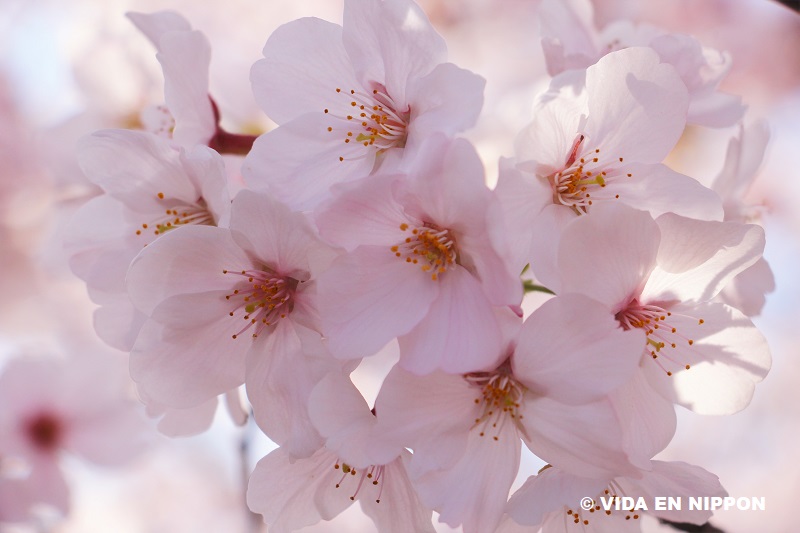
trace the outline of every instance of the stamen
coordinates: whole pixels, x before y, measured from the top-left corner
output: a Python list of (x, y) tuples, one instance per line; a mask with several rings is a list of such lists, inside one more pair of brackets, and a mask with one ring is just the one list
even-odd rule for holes
[(475, 372), (464, 375), (465, 380), (476, 387), (481, 389), (481, 397), (475, 398), (474, 402), (479, 410), (478, 415), (474, 420), (473, 429), (480, 428), (479, 436), (483, 437), (492, 432), (492, 440), (498, 441), (507, 421), (512, 423), (518, 432), (527, 438), (529, 438), (525, 429), (521, 422), (523, 416), (519, 412), (526, 388), (514, 378), (511, 372), (510, 359), (509, 359), (492, 372)]
[(175, 199), (165, 199), (164, 193), (158, 192), (157, 199), (161, 204), (165, 206), (164, 214), (146, 223), (141, 223), (141, 228), (135, 231), (135, 235), (142, 235), (144, 230), (154, 226), (153, 235), (160, 236), (168, 231), (184, 225), (214, 225), (215, 221), (203, 198), (199, 198), (195, 204), (187, 204)]
[[(431, 280), (436, 281), (439, 276), (459, 263), (459, 257), (454, 235), (448, 230), (439, 228), (432, 224), (428, 223), (422, 226), (413, 228), (408, 236), (399, 244), (390, 247), (391, 252), (398, 258), (414, 265), (418, 264), (423, 271), (431, 274)], [(410, 227), (407, 223), (400, 224), (400, 230), (404, 232), (408, 231)]]
[[(604, 190), (607, 186), (622, 178), (622, 176), (632, 177), (631, 173), (623, 174), (612, 164), (600, 157), (601, 150), (597, 148), (590, 150), (583, 150), (586, 137), (582, 134), (578, 134), (566, 156), (564, 168), (547, 177), (553, 190), (553, 202), (562, 205), (572, 208), (577, 214), (585, 214), (595, 201), (617, 200), (621, 196), (617, 193), (609, 193)], [(581, 152), (590, 153), (591, 156), (580, 157)], [(619, 162), (624, 160), (620, 157)]]
[(265, 267), (261, 270), (248, 270), (234, 271), (225, 269), (222, 273), (240, 277), (245, 279), (236, 282), (236, 287), (231, 294), (225, 296), (226, 300), (236, 300), (235, 306), (227, 313), (231, 317), (236, 317), (238, 313), (242, 313), (241, 318), (247, 323), (231, 337), (236, 339), (247, 330), (253, 328), (252, 338), (256, 338), (265, 330), (287, 316), (293, 309), (292, 297), (299, 282), (295, 279), (281, 276)]
[[(405, 146), (411, 111), (409, 106), (405, 111), (399, 110), (397, 104), (382, 87), (367, 93), (355, 90), (343, 91), (338, 87), (335, 92), (347, 99), (343, 101), (339, 100), (334, 102), (331, 108), (327, 108), (323, 111), (334, 120), (325, 128), (329, 132), (343, 137), (344, 144), (350, 146), (347, 153), (339, 156), (339, 162), (362, 159), (373, 152), (365, 152), (357, 147), (373, 148), (379, 154), (391, 148)], [(357, 144), (352, 144), (350, 140), (355, 140)]]
[[(646, 335), (646, 343), (643, 352), (668, 376), (672, 376), (675, 371), (691, 369), (691, 365), (685, 362), (692, 357), (686, 350), (694, 345), (694, 339), (687, 338), (679, 331), (672, 313), (657, 305), (643, 305), (633, 299), (623, 311), (618, 312), (615, 318), (625, 330), (634, 329), (642, 329)], [(706, 322), (700, 317), (697, 325), (702, 325)], [(675, 317), (688, 318), (688, 315), (679, 315)]]
[[(377, 489), (378, 492), (375, 498), (376, 503), (380, 503), (386, 474), (386, 469), (384, 465), (371, 465), (360, 471), (360, 477), (356, 469), (343, 462), (340, 464), (338, 459), (333, 468), (337, 470), (342, 469), (343, 475), (335, 485), (336, 490), (340, 488), (345, 484), (347, 479), (353, 478), (358, 476), (358, 481), (354, 491), (350, 498), (351, 502), (355, 500), (363, 489), (367, 491)], [(365, 481), (371, 481), (366, 484)]]

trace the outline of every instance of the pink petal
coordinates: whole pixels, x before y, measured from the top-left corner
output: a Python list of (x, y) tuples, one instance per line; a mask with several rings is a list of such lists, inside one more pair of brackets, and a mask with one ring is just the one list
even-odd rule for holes
[[(591, 35), (588, 30), (593, 26), (592, 18), (593, 12), (590, 2), (565, 2), (557, 0), (542, 0), (538, 10), (539, 22), (542, 32), (542, 44), (545, 54), (548, 74), (553, 77), (565, 70), (573, 68), (585, 68), (591, 65), (598, 54)], [(582, 58), (583, 62), (579, 64), (574, 64), (575, 58)]]
[[(717, 476), (699, 467), (681, 462), (674, 462), (652, 461), (652, 471), (644, 472), (640, 480), (619, 480), (623, 489), (633, 488), (633, 494), (642, 495), (650, 501), (656, 497), (671, 497), (678, 498), (687, 503), (690, 497), (709, 496), (728, 496)], [(668, 511), (659, 511), (653, 505), (651, 511), (654, 516), (675, 522), (681, 522), (701, 525), (707, 522), (713, 513), (709, 511), (689, 511), (689, 505), (684, 505), (681, 510), (672, 509)]]
[(227, 227), (229, 223), (231, 200), (228, 188), (228, 182), (224, 159), (214, 150), (205, 146), (196, 145), (188, 155), (182, 155), (182, 164), (194, 181), (196, 187), (213, 217), (216, 225), (222, 227)]
[(198, 31), (185, 32), (167, 32), (160, 39), (158, 45), (159, 51), (156, 56), (163, 69), (165, 81), (165, 102), (175, 121), (173, 139), (182, 146), (189, 148), (199, 145), (207, 144), (216, 131), (216, 120), (208, 94), (209, 68), (211, 57), (211, 48), (206, 37)]
[(324, 351), (319, 334), (293, 324), (290, 319), (279, 321), (276, 328), (267, 334), (262, 334), (248, 355), (247, 366), (247, 392), (259, 427), (275, 442), (282, 446), (294, 457), (308, 457), (320, 447), (323, 441), (309, 418), (308, 409), (309, 398), (314, 387), (328, 372), (339, 372), (339, 364)]
[[(765, 377), (771, 366), (771, 354), (765, 338), (748, 318), (733, 308), (720, 303), (707, 303), (692, 306), (682, 305), (672, 307), (670, 321), (682, 337), (693, 340), (691, 347), (688, 342), (671, 351), (667, 349), (661, 351), (658, 360), (663, 360), (661, 366), (646, 363), (643, 367), (652, 386), (668, 399), (700, 414), (731, 414), (741, 410), (748, 405), (753, 395), (755, 384)], [(666, 370), (672, 370), (672, 376), (667, 375)], [(682, 368), (688, 364), (691, 369)]]
[(394, 183), (403, 177), (399, 175), (377, 175), (336, 186), (333, 191), (333, 198), (321, 206), (315, 217), (321, 236), (329, 242), (350, 251), (361, 245), (377, 245), (392, 246), (406, 237), (400, 229), (401, 224), (421, 224), (421, 221), (412, 221), (395, 198), (394, 191)]
[(547, 301), (530, 316), (523, 325), (512, 360), (514, 374), (532, 391), (560, 402), (576, 405), (592, 402), (601, 398), (632, 378), (640, 359), (645, 340), (640, 331), (623, 331), (606, 306), (579, 294), (566, 294)]
[(69, 222), (65, 238), (65, 248), (69, 256), (69, 265), (73, 272), (95, 290), (118, 293), (125, 292), (124, 284), (125, 274), (132, 260), (145, 246), (156, 238), (151, 234), (136, 235), (137, 226), (129, 220), (134, 216), (121, 201), (107, 195), (101, 195), (88, 201), (77, 210)]
[(483, 104), (483, 94), (486, 81), (481, 77), (469, 71), (457, 67), (450, 63), (444, 63), (437, 66), (427, 75), (417, 80), (412, 80), (408, 90), (408, 100), (413, 103), (413, 118), (409, 126), (409, 142), (418, 142), (419, 137), (424, 137), (433, 132), (443, 132), (451, 136), (474, 126)]
[(769, 265), (763, 257), (751, 266), (737, 275), (718, 295), (719, 300), (738, 309), (751, 318), (760, 314), (766, 301), (766, 294), (775, 291), (775, 278)]
[(245, 378), (245, 355), (252, 344), (248, 335), (238, 339), (231, 339), (232, 332), (236, 332), (229, 320), (224, 297), (228, 291), (175, 295), (155, 307), (151, 318), (143, 327), (131, 354), (131, 376), (147, 394), (158, 402), (174, 408), (187, 408), (196, 406), (243, 383)]
[(720, 198), (715, 192), (700, 184), (697, 180), (676, 172), (661, 164), (631, 164), (619, 170), (622, 174), (629, 173), (634, 176), (628, 181), (613, 182), (613, 192), (619, 195), (619, 201), (638, 209), (646, 210), (655, 218), (665, 213), (672, 213), (700, 220), (722, 220), (724, 214)]
[(307, 459), (292, 460), (284, 450), (279, 448), (260, 460), (250, 478), (247, 493), (247, 505), (252, 511), (263, 515), (271, 533), (289, 533), (303, 527), (315, 524), (321, 520), (329, 520), (339, 514), (351, 505), (350, 494), (343, 489), (337, 490), (335, 486), (341, 476), (341, 471), (333, 468), (337, 456), (323, 448)]
[(280, 124), (286, 123), (305, 113), (314, 112), (321, 113), (336, 96), (335, 89), (347, 90), (361, 88), (353, 73), (353, 68), (342, 43), (342, 27), (329, 22), (310, 17), (296, 20), (280, 26), (270, 36), (263, 50), (264, 58), (255, 63), (251, 71), (251, 81), (256, 101), (271, 119)]
[(234, 286), (235, 280), (229, 275), (224, 274), (223, 270), (236, 271), (252, 267), (252, 260), (235, 242), (228, 230), (209, 226), (186, 226), (171, 231), (159, 238), (140, 253), (131, 265), (126, 280), (129, 295), (135, 306), (148, 316), (160, 302), (174, 295), (220, 290)]
[[(583, 71), (572, 71), (562, 74), (554, 79), (548, 92), (537, 102), (534, 119), (517, 137), (515, 144), (516, 156), (521, 170), (544, 177), (563, 169), (577, 135), (582, 132), (585, 117), (588, 112), (587, 93), (583, 87), (585, 83)], [(575, 86), (583, 89), (576, 95)]]
[[(663, 450), (669, 443), (675, 434), (677, 421), (674, 405), (655, 391), (641, 371), (637, 371), (632, 379), (611, 394), (610, 399), (619, 417), (622, 426), (627, 452), (632, 461), (643, 468), (648, 468), (650, 458)], [(650, 364), (646, 360), (643, 364)]]
[(396, 102), (408, 102), (406, 90), (410, 81), (426, 75), (439, 63), (444, 63), (446, 56), (446, 46), (443, 39), (433, 28), (422, 9), (410, 0), (390, 0), (378, 3), (367, 0), (349, 0), (345, 3), (343, 19), (343, 42), (358, 77), (363, 82), (375, 81), (383, 84)]
[(687, 123), (712, 128), (723, 128), (733, 126), (742, 119), (748, 107), (743, 104), (741, 96), (718, 92), (714, 92), (706, 95), (692, 95), (688, 111)]
[(514, 272), (521, 273), (525, 266), (532, 262), (533, 254), (531, 250), (531, 244), (534, 234), (543, 232), (534, 232), (530, 230), (535, 226), (535, 221), (541, 210), (552, 203), (552, 188), (541, 179), (536, 176), (524, 173), (515, 168), (515, 163), (513, 159), (500, 158), (498, 183), (494, 191), (501, 207), (505, 223), (502, 228), (495, 227), (494, 231), (502, 231), (507, 242), (511, 255), (509, 260)]
[(275, 200), (266, 194), (243, 190), (235, 198), (233, 206), (231, 226), (234, 238), (242, 247), (278, 273), (304, 281), (308, 279), (311, 270), (310, 257), (322, 255), (333, 257), (334, 252), (326, 247), (316, 236), (308, 220), (303, 214), (292, 212), (283, 204)]
[(660, 240), (659, 228), (647, 212), (633, 210), (621, 204), (617, 205), (599, 206), (590, 215), (580, 217), (569, 224), (562, 233), (558, 252), (558, 266), (562, 281), (561, 293), (574, 292), (586, 295), (606, 305), (614, 313), (639, 294), (650, 272), (654, 268)]
[(761, 256), (765, 245), (764, 231), (760, 226), (730, 222), (699, 221), (672, 214), (664, 214), (657, 221), (661, 234), (661, 244), (658, 251), (658, 266), (652, 273), (642, 293), (642, 301), (691, 301), (709, 301), (737, 275), (755, 263)]
[(728, 146), (724, 166), (715, 180), (712, 187), (723, 199), (726, 204), (732, 201), (740, 201), (738, 197), (744, 196), (751, 184), (763, 160), (770, 137), (770, 130), (765, 120), (755, 122), (747, 127), (740, 127), (738, 136), (730, 139)]
[(330, 188), (337, 183), (349, 181), (367, 176), (372, 170), (375, 159), (374, 151), (357, 143), (343, 144), (342, 139), (327, 131), (329, 119), (324, 113), (306, 113), (259, 137), (243, 163), (242, 172), (249, 187), (256, 190), (266, 190), (295, 210), (310, 210), (330, 196)]
[(81, 168), (89, 180), (103, 188), (106, 192), (137, 211), (159, 211), (163, 210), (157, 195), (160, 191), (166, 198), (174, 198), (193, 203), (198, 195), (180, 162), (179, 152), (172, 148), (168, 141), (149, 133), (129, 130), (101, 130), (78, 140), (77, 155)]
[(373, 355), (394, 337), (408, 333), (426, 314), (431, 304), (439, 292), (439, 285), (417, 267), (400, 260), (386, 247), (363, 246), (335, 260), (329, 269), (322, 273), (318, 280), (318, 299), (323, 328), (331, 352), (338, 358), (352, 359)]
[(94, 329), (100, 339), (110, 346), (129, 353), (133, 346), (141, 328), (148, 317), (133, 306), (127, 294), (110, 294), (104, 296), (104, 301), (96, 301), (102, 305), (94, 311), (93, 318)]
[(335, 452), (345, 461), (352, 466), (363, 468), (372, 464), (365, 450), (369, 442), (369, 438), (377, 421), (363, 397), (347, 376), (338, 372), (331, 372), (315, 386), (308, 400), (308, 409), (310, 418), (317, 429), (326, 440), (325, 444), (327, 448)]
[(637, 475), (639, 470), (631, 465), (624, 450), (623, 436), (619, 419), (610, 401), (606, 400), (579, 406), (569, 406), (547, 398), (537, 398), (530, 400), (526, 398), (522, 405), (522, 423), (531, 439), (525, 443), (535, 454), (550, 464), (572, 474), (589, 478), (605, 479), (624, 474)]
[(440, 227), (460, 230), (463, 234), (472, 231), (479, 233), (485, 230), (485, 214), (492, 200), (492, 194), (486, 185), (483, 165), (473, 145), (464, 139), (450, 139), (442, 135), (436, 135), (429, 140), (417, 156), (411, 171), (410, 198), (401, 202), (409, 208), (419, 212), (412, 213), (425, 220), (436, 223)]
[(376, 464), (390, 461), (407, 446), (414, 449), (414, 468), (418, 471), (424, 471), (448, 468), (462, 455), (466, 446), (466, 435), (474, 424), (476, 406), (474, 400), (481, 392), (472, 387), (460, 376), (436, 372), (422, 376), (416, 376), (395, 365), (384, 381), (375, 403), (375, 408), (378, 424), (372, 444), (371, 454)]
[(463, 533), (478, 533), (495, 530), (500, 523), (512, 483), (518, 473), (521, 444), (514, 427), (509, 425), (500, 433), (497, 440), (482, 437), (475, 431), (468, 432), (466, 449), (456, 463), (444, 470), (433, 470), (412, 478), (422, 501), (439, 512), (441, 521), (453, 527), (463, 524)]
[(163, 34), (170, 31), (183, 31), (188, 32), (192, 29), (188, 21), (178, 13), (171, 11), (160, 11), (150, 14), (128, 12), (126, 15), (143, 34), (157, 47)]
[(551, 204), (544, 207), (535, 219), (532, 226), (536, 230), (531, 232), (531, 243), (530, 260), (531, 270), (538, 282), (559, 295), (562, 291), (561, 285), (562, 281), (558, 261), (558, 252), (560, 239), (563, 231), (577, 216), (571, 209), (559, 204)]
[(686, 88), (672, 65), (661, 63), (657, 53), (648, 48), (629, 48), (606, 55), (586, 71), (586, 87), (589, 97), (589, 110), (586, 132), (593, 145), (599, 146), (601, 150), (615, 158), (620, 157), (632, 162), (659, 163), (675, 145), (682, 134), (685, 126), (688, 106), (688, 94)]
[(399, 338), (401, 355), (400, 364), (405, 369), (418, 374), (425, 374), (439, 368), (449, 373), (462, 373), (493, 368), (499, 361), (503, 346), (499, 328), (491, 304), (478, 281), (463, 268), (458, 267), (443, 274), (437, 282), (439, 286), (438, 295), (431, 304), (425, 317), (407, 334)]

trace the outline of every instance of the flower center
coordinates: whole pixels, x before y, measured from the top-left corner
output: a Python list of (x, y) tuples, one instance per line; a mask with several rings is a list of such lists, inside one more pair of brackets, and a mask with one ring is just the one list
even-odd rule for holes
[(58, 418), (48, 413), (42, 413), (33, 418), (28, 421), (26, 428), (28, 436), (35, 446), (42, 451), (51, 452), (58, 448), (63, 432), (62, 424)]
[(367, 486), (371, 485), (377, 487), (376, 503), (380, 503), (384, 484), (381, 482), (385, 479), (386, 473), (386, 469), (384, 465), (371, 465), (364, 469), (359, 471), (345, 463), (337, 460), (333, 469), (342, 471), (342, 476), (339, 481), (334, 485), (337, 490), (347, 483), (347, 479), (352, 479), (359, 478), (354, 493), (350, 496), (350, 500), (354, 501), (366, 483)]
[(337, 88), (336, 93), (342, 97), (334, 103), (334, 107), (324, 110), (332, 119), (326, 130), (341, 138), (347, 147), (339, 159), (340, 161), (364, 158), (363, 148), (372, 148), (381, 153), (391, 148), (405, 146), (410, 115), (410, 106), (403, 112), (382, 86), (378, 86), (369, 93), (353, 90), (347, 91)]
[(235, 271), (223, 270), (223, 273), (242, 278), (236, 282), (234, 292), (224, 297), (234, 304), (229, 316), (235, 318), (239, 317), (246, 322), (238, 332), (232, 335), (232, 339), (236, 339), (243, 333), (253, 327), (252, 337), (256, 338), (264, 329), (276, 324), (278, 320), (285, 318), (290, 314), (293, 308), (292, 298), (299, 281), (292, 278), (279, 276), (268, 269)]
[[(636, 328), (645, 330), (647, 341), (644, 351), (668, 376), (672, 376), (674, 370), (684, 369), (689, 370), (691, 366), (684, 361), (691, 359), (690, 354), (684, 353), (694, 345), (694, 340), (681, 334), (676, 324), (676, 318), (696, 318), (685, 315), (676, 315), (662, 307), (655, 305), (644, 305), (633, 299), (626, 308), (616, 314), (615, 318), (625, 330)], [(698, 318), (698, 325), (705, 324), (704, 319)]]
[[(601, 152), (599, 148), (592, 150), (583, 150), (583, 143), (585, 139), (584, 134), (579, 134), (567, 156), (563, 170), (556, 172), (548, 177), (550, 183), (553, 190), (553, 202), (570, 207), (578, 214), (585, 214), (595, 201), (618, 199), (620, 194), (606, 191), (606, 187), (610, 184), (621, 179), (633, 177), (632, 173), (626, 173), (614, 167), (616, 161), (612, 162), (600, 156)], [(624, 163), (624, 158), (620, 157), (615, 159), (620, 163)]]
[(404, 232), (410, 231), (410, 236), (405, 238), (402, 243), (392, 246), (391, 250), (396, 256), (410, 264), (417, 265), (425, 272), (430, 272), (432, 280), (436, 281), (440, 275), (458, 264), (458, 252), (454, 235), (448, 230), (439, 228), (432, 224), (427, 223), (423, 226), (411, 228), (408, 224), (402, 223), (399, 228)]
[(207, 207), (205, 200), (201, 198), (194, 204), (188, 204), (179, 200), (167, 198), (160, 191), (157, 195), (158, 202), (165, 207), (164, 215), (159, 216), (148, 222), (141, 224), (141, 228), (136, 230), (136, 235), (142, 235), (144, 230), (152, 229), (155, 236), (159, 236), (171, 230), (183, 225), (215, 225), (214, 219)]
[(513, 378), (511, 373), (510, 358), (494, 371), (488, 372), (475, 372), (464, 375), (464, 379), (480, 391), (480, 395), (473, 400), (478, 409), (472, 428), (480, 428), (479, 436), (483, 437), (490, 433), (495, 433), (492, 437), (494, 441), (499, 441), (499, 436), (506, 422), (512, 423), (519, 433), (530, 439), (521, 423), (523, 416), (519, 411), (526, 388)]

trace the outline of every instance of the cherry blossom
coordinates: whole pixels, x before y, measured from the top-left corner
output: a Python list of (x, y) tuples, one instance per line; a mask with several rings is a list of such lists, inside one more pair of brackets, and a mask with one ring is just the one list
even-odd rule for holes
[(261, 107), (280, 127), (260, 137), (245, 161), (243, 171), (249, 187), (267, 190), (294, 208), (311, 209), (327, 196), (332, 184), (364, 177), (376, 167), (397, 166), (397, 159), (409, 159), (431, 134), (440, 132), (451, 135), (473, 126), (481, 109), (484, 80), (476, 75), (445, 62), (446, 46), (417, 5), (409, 0), (345, 0), (343, 26), (312, 18), (300, 19), (280, 27), (271, 35), (264, 48), (264, 58), (254, 65), (251, 76), (254, 94)]
[[(531, 476), (509, 501), (507, 512), (518, 523), (542, 528), (542, 533), (557, 533), (573, 531), (576, 524), (582, 532), (608, 533), (641, 531), (640, 521), (643, 511), (631, 510), (604, 509), (603, 502), (618, 497), (644, 498), (650, 514), (676, 522), (701, 525), (707, 522), (712, 513), (706, 510), (689, 510), (688, 497), (715, 496), (727, 496), (717, 477), (699, 467), (679, 462), (652, 461), (652, 470), (643, 470), (635, 477), (619, 476), (605, 480), (586, 478), (570, 474), (556, 467), (547, 466), (536, 476)], [(660, 511), (655, 504), (655, 497), (680, 498), (686, 502), (679, 510)], [(582, 509), (579, 503), (584, 496), (594, 498), (594, 507), (588, 510)]]
[[(95, 356), (83, 355), (66, 360), (51, 358), (18, 357), (5, 365), (0, 379), (0, 456), (6, 461), (22, 461), (29, 473), (19, 487), (18, 501), (32, 503), (40, 502), (53, 506), (62, 513), (67, 513), (69, 505), (69, 491), (59, 465), (62, 452), (69, 452), (93, 463), (111, 466), (124, 464), (144, 450), (146, 425), (135, 401), (126, 394), (119, 379), (112, 379), (114, 366)], [(1, 480), (0, 485), (6, 491), (15, 481)]]
[(430, 509), (423, 507), (405, 472), (411, 454), (406, 450), (399, 450), (395, 457), (373, 465), (367, 451), (376, 427), (376, 420), (362, 396), (345, 375), (338, 372), (331, 372), (316, 385), (309, 399), (311, 420), (326, 440), (325, 446), (308, 458), (291, 462), (282, 450), (276, 450), (260, 461), (251, 477), (247, 495), (249, 508), (262, 514), (272, 531), (292, 531), (319, 521), (332, 519), (357, 499), (380, 531), (403, 533), (407, 531), (433, 532)]
[(465, 532), (494, 531), (501, 519), (511, 485), (519, 468), (521, 441), (539, 456), (573, 472), (591, 472), (591, 477), (607, 477), (612, 471), (633, 471), (623, 450), (622, 428), (607, 394), (631, 378), (640, 357), (641, 333), (623, 331), (598, 303), (577, 294), (551, 299), (532, 314), (520, 329), (518, 318), (506, 312), (506, 339), (498, 366), (460, 375), (437, 372), (418, 377), (396, 366), (385, 379), (375, 405), (379, 425), (371, 454), (379, 461), (391, 456), (404, 446), (415, 450), (408, 470), (422, 501), (440, 513), (440, 520), (454, 527), (462, 523)]
[(688, 123), (711, 127), (727, 127), (733, 125), (742, 118), (745, 110), (740, 97), (716, 91), (718, 86), (730, 69), (732, 61), (730, 55), (704, 46), (691, 36), (679, 34), (671, 34), (646, 24), (636, 25), (626, 20), (620, 20), (610, 24), (601, 31), (596, 30), (592, 21), (593, 9), (589, 0), (545, 0), (541, 3), (539, 14), (543, 34), (542, 43), (549, 73), (553, 76), (570, 69), (584, 69), (595, 63), (603, 56), (618, 50), (636, 46), (647, 46), (657, 52), (661, 60), (674, 66), (689, 92), (690, 100), (687, 119)]
[(314, 299), (314, 277), (332, 258), (334, 252), (318, 240), (304, 216), (293, 212), (264, 194), (242, 191), (233, 202), (230, 229), (206, 226), (191, 226), (172, 232), (149, 245), (131, 265), (127, 278), (128, 293), (136, 307), (148, 317), (131, 352), (131, 374), (148, 399), (175, 409), (195, 408), (245, 383), (258, 423), (275, 442), (293, 444), (298, 455), (315, 451), (317, 435), (307, 420), (303, 403), (318, 376), (336, 365), (321, 343)]
[(353, 466), (325, 448), (321, 448), (309, 458), (292, 461), (283, 448), (279, 448), (260, 460), (251, 476), (247, 494), (248, 507), (255, 512), (262, 514), (271, 531), (279, 533), (295, 531), (323, 520), (331, 520), (357, 500), (361, 503), (362, 509), (374, 520), (380, 531), (401, 533), (408, 531), (433, 532), (429, 512), (422, 511), (404, 468), (409, 452), (385, 465)]
[(569, 224), (562, 234), (558, 249), (559, 293), (581, 293), (603, 303), (624, 329), (645, 331), (647, 341), (642, 347), (642, 369), (652, 386), (668, 399), (702, 414), (725, 414), (741, 410), (749, 403), (755, 384), (765, 376), (771, 364), (770, 353), (763, 336), (742, 313), (713, 299), (730, 280), (759, 259), (764, 245), (763, 230), (757, 226), (730, 222), (698, 221), (667, 213), (654, 221), (649, 214), (620, 205), (597, 211), (590, 217), (580, 217)]
[(482, 167), (473, 147), (468, 142), (437, 137), (427, 145), (408, 175), (383, 175), (338, 187), (334, 198), (322, 208), (316, 220), (323, 237), (347, 250), (319, 277), (319, 303), (323, 330), (332, 353), (339, 358), (358, 358), (372, 355), (392, 339), (399, 336), (402, 366), (419, 374), (439, 368), (458, 373), (487, 367), (499, 349), (501, 335), (492, 310), (494, 306), (518, 306), (522, 295), (518, 275), (505, 264), (506, 245), (494, 236), (493, 224), (500, 224), (493, 211), (496, 207), (492, 192), (485, 186)]
[[(774, 280), (764, 258), (763, 206), (754, 205), (752, 186), (770, 138), (765, 123), (739, 124), (716, 180), (690, 172), (684, 157), (690, 144), (704, 169), (719, 167), (698, 137), (725, 140), (726, 131), (702, 131), (693, 125), (722, 128), (742, 121), (742, 100), (719, 91), (732, 58), (690, 36), (621, 21), (596, 30), (587, 0), (541, 0), (524, 8), (433, 5), (430, 19), (413, 0), (343, 0), (341, 25), (310, 16), (279, 25), (274, 12), (262, 29), (275, 27), (244, 85), (234, 64), (245, 65), (253, 52), (239, 48), (211, 85), (211, 42), (177, 12), (131, 13), (127, 16), (153, 46), (163, 74), (165, 104), (137, 113), (108, 104), (104, 114), (146, 131), (106, 129), (81, 138), (75, 153), (89, 186), (52, 188), (73, 204), (97, 193), (76, 211), (63, 239), (71, 267), (95, 304), (94, 329), (106, 343), (122, 350), (132, 383), (106, 370), (115, 360), (14, 358), (0, 373), (0, 526), (37, 519), (42, 506), (67, 514), (71, 496), (61, 459), (69, 453), (102, 465), (122, 464), (143, 449), (141, 410), (170, 438), (208, 431), (222, 403), (239, 427), (238, 452), (248, 507), (276, 533), (326, 525), (357, 500), (378, 531), (434, 533), (432, 518), (466, 533), (637, 532), (643, 515), (602, 509), (601, 499), (617, 496), (722, 496), (719, 478), (699, 467), (656, 459), (677, 434), (676, 404), (700, 414), (732, 414), (746, 407), (771, 365), (770, 348), (749, 317), (760, 313)], [(53, 309), (36, 291), (58, 289), (25, 255), (3, 279), (19, 322), (73, 329), (74, 322), (31, 320), (13, 298), (23, 292), (33, 310)], [(531, 14), (514, 22), (496, 50), (482, 35), (496, 32), (495, 19), (469, 32), (458, 18), (492, 11)], [(485, 78), (448, 62), (447, 46), (431, 22), (475, 48), (459, 50), (461, 61), (492, 80), (479, 129), (468, 140), (456, 137), (478, 124), (484, 101)], [(14, 170), (27, 170), (38, 153), (63, 152), (64, 137), (55, 135), (44, 149), (1, 154)], [(14, 172), (0, 187), (0, 200), (8, 207), (32, 192)], [(0, 225), (13, 253), (30, 244), (13, 229), (27, 202)], [(253, 430), (279, 446), (251, 468)], [(548, 464), (512, 494), (515, 481), (527, 477), (523, 446)], [(710, 512), (656, 512), (654, 519), (703, 524)], [(222, 129), (233, 99), (259, 116), (235, 113), (241, 136)], [(12, 122), (0, 132), (14, 145), (16, 110), (0, 100)], [(118, 74), (87, 66), (82, 67), (102, 83)], [(255, 140), (261, 124), (267, 115), (276, 126)], [(586, 495), (598, 502), (588, 511), (577, 506)], [(535, 12), (543, 28), (531, 34)], [(137, 94), (137, 109), (153, 96)], [(528, 41), (513, 42), (522, 28)]]
[[(593, 205), (616, 200), (650, 212), (655, 216), (667, 211), (702, 219), (720, 219), (722, 215), (718, 198), (695, 180), (672, 171), (661, 163), (683, 133), (685, 125), (685, 110), (688, 102), (685, 88), (672, 67), (660, 61), (656, 53), (646, 48), (629, 48), (605, 56), (584, 72), (571, 71), (553, 79), (549, 91), (539, 98), (534, 121), (520, 135), (516, 142), (518, 166), (522, 170), (533, 173), (551, 185), (551, 203), (567, 207), (578, 213), (590, 211)], [(579, 82), (577, 97), (567, 81)]]
[(79, 162), (87, 177), (106, 192), (84, 204), (74, 215), (65, 242), (73, 272), (86, 282), (91, 296), (97, 303), (109, 305), (98, 315), (100, 336), (114, 347), (129, 350), (144, 319), (143, 315), (132, 308), (125, 295), (125, 274), (134, 257), (159, 237), (181, 226), (226, 224), (230, 209), (224, 165), (219, 155), (206, 147), (198, 146), (188, 153), (174, 149), (167, 140), (148, 133), (123, 130), (103, 130), (81, 140), (78, 149)]
[[(533, 122), (520, 134), (516, 142), (517, 173), (509, 163), (502, 165), (497, 191), (507, 211), (509, 231), (522, 233), (530, 238), (530, 245), (523, 244), (517, 249), (518, 261), (530, 262), (537, 276), (552, 268), (553, 237), (573, 216), (590, 213), (594, 207), (608, 203), (622, 203), (648, 211), (655, 216), (670, 212), (705, 220), (721, 220), (723, 215), (719, 197), (694, 179), (676, 172), (661, 163), (683, 133), (688, 99), (685, 87), (672, 66), (661, 62), (654, 50), (646, 48), (629, 48), (606, 55), (584, 71), (568, 71), (553, 79), (550, 90), (538, 99)], [(521, 204), (529, 204), (528, 209), (518, 209)]]

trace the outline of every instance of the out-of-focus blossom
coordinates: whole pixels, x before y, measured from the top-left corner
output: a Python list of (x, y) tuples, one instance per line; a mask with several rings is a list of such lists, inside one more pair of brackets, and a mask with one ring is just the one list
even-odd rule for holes
[[(766, 122), (758, 121), (747, 127), (740, 126), (738, 136), (731, 138), (727, 151), (724, 166), (711, 186), (722, 198), (726, 221), (733, 221), (747, 223), (756, 223), (760, 221), (763, 207), (748, 204), (746, 198), (761, 165), (769, 138), (769, 130)], [(735, 277), (720, 293), (718, 299), (740, 310), (749, 317), (760, 314), (765, 302), (765, 295), (775, 289), (774, 276), (766, 260), (762, 259)]]
[(667, 33), (649, 25), (635, 25), (626, 20), (616, 21), (599, 32), (594, 28), (592, 20), (593, 9), (590, 0), (543, 0), (539, 11), (543, 37), (542, 42), (549, 73), (554, 76), (568, 69), (585, 69), (605, 55), (614, 51), (634, 46), (647, 46), (656, 51), (661, 61), (674, 66), (689, 93), (688, 123), (713, 127), (724, 127), (733, 125), (742, 118), (745, 110), (739, 97), (719, 92), (717, 88), (731, 66), (731, 55), (703, 46), (695, 39), (687, 35)]
[(151, 128), (172, 138), (180, 145), (190, 150), (197, 145), (207, 145), (215, 133), (216, 121), (209, 94), (209, 68), (211, 57), (211, 47), (206, 37), (198, 31), (192, 31), (188, 21), (176, 13), (167, 11), (151, 14), (131, 13), (127, 15), (148, 38), (158, 50), (156, 56), (162, 66), (165, 82), (165, 98), (166, 108), (160, 107), (143, 116), (150, 119)]
[(121, 385), (123, 381), (116, 378), (113, 366), (95, 356), (81, 355), (66, 359), (42, 359), (20, 356), (6, 365), (0, 378), (0, 455), (6, 460), (21, 461), (28, 472), (20, 496), (27, 496), (29, 502), (49, 504), (66, 514), (69, 504), (68, 489), (59, 465), (61, 454), (66, 451), (98, 465), (124, 465), (143, 450), (146, 424), (138, 405)]

